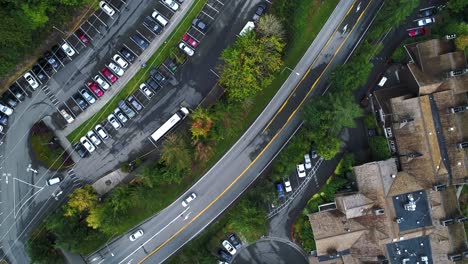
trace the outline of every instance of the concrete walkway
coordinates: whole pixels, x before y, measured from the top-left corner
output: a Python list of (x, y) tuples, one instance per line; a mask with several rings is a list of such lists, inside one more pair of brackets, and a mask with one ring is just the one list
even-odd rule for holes
[(108, 192), (118, 185), (121, 182), (128, 176), (128, 173), (124, 173), (119, 169), (117, 170), (112, 172), (104, 176), (94, 183), (93, 182), (92, 186), (96, 191), (101, 196)]

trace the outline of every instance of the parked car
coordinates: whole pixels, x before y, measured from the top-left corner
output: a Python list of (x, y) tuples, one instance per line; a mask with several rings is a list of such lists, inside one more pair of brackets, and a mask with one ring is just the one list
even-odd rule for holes
[(454, 39), (458, 36), (455, 34), (447, 34), (449, 35), (445, 35), (444, 38), (445, 40), (449, 40)]
[(435, 8), (431, 8), (431, 9), (420, 10), (418, 14), (418, 17), (423, 18), (423, 17), (427, 17), (431, 16), (435, 14), (435, 10), (436, 10)]
[(61, 176), (56, 176), (58, 177), (51, 178), (46, 180), (46, 184), (49, 186), (54, 185), (60, 183), (63, 179), (63, 177)]
[(63, 62), (66, 57), (67, 59), (67, 54), (61, 49), (59, 45), (53, 45), (51, 49), (54, 54), (57, 58)]
[(47, 75), (38, 64), (37, 64), (32, 67), (32, 70), (36, 77), (42, 82), (46, 82), (49, 78)]
[(204, 32), (206, 28), (206, 24), (201, 20), (199, 18), (195, 18), (192, 22), (192, 25), (197, 29)]
[(163, 85), (165, 84), (165, 80), (166, 80), (165, 76), (161, 73), (155, 68), (150, 71), (150, 74), (156, 82), (157, 82), (161, 85)]
[(285, 198), (282, 184), (281, 183), (277, 183), (279, 184), (276, 184), (276, 186), (278, 193), (278, 197), (279, 199), (283, 199)]
[(140, 229), (138, 230), (129, 236), (130, 241), (132, 241), (132, 242), (141, 237), (144, 233), (142, 229)]
[(69, 56), (71, 57), (72, 56), (75, 54), (75, 50), (66, 42), (64, 42), (61, 46), (62, 50)]
[(257, 8), (254, 15), (253, 14), (252, 20), (255, 21), (259, 19), (265, 12), (267, 7), (266, 3), (260, 3), (257, 7)]
[(111, 70), (120, 77), (123, 76), (124, 72), (124, 70), (115, 64), (111, 62), (107, 65), (110, 70)]
[[(130, 119), (136, 116), (136, 115), (135, 111), (130, 108), (125, 102), (126, 101), (120, 100), (118, 103), (119, 108), (124, 112), (126, 113), (124, 114), (130, 118)], [(128, 122), (127, 121), (128, 119), (125, 118), (126, 121), (123, 121), (121, 119), (122, 123)], [(115, 112), (113, 113), (117, 115)], [(119, 118), (120, 120), (120, 117)]]
[(6, 93), (4, 93), (1, 97), (3, 102), (5, 102), (9, 107), (14, 108), (18, 105), (18, 101), (17, 100), (13, 95)]
[(316, 151), (315, 150), (311, 150), (311, 157), (314, 159), (318, 157), (318, 155)]
[(76, 35), (85, 46), (87, 46), (90, 42), (90, 41), (88, 37), (81, 29), (78, 29), (75, 33)]
[(110, 88), (110, 84), (103, 79), (100, 75), (95, 75), (93, 79), (102, 89), (107, 90)]
[(148, 16), (144, 18), (143, 24), (146, 26), (153, 32), (158, 35), (162, 33), (163, 29), (164, 28), (160, 25), (154, 20), (149, 16)]
[(55, 72), (54, 68), (43, 58), (42, 57), (38, 59), (38, 63), (41, 68), (46, 72), (49, 77), (53, 75)]
[(87, 150), (81, 143), (78, 143), (73, 146), (74, 149), (78, 154), (81, 158), (86, 158), (84, 157), (88, 156), (89, 152)]
[(39, 85), (33, 76), (28, 72), (26, 72), (23, 77), (24, 77), (33, 90), (36, 90), (39, 86)]
[(48, 51), (44, 53), (44, 57), (51, 66), (55, 69), (56, 69), (60, 66), (56, 59), (56, 57), (50, 52)]
[(151, 78), (149, 78), (144, 82), (152, 89), (156, 92), (158, 90), (159, 90), (161, 86), (155, 81), (150, 77)]
[(130, 50), (125, 47), (124, 47), (119, 50), (119, 51), (125, 59), (131, 63), (133, 63), (135, 61), (136, 57)]
[(89, 105), (79, 93), (77, 93), (72, 96), (72, 97), (74, 100), (82, 110), (83, 110), (87, 109)]
[(197, 195), (193, 192), (187, 196), (182, 202), (182, 206), (185, 207), (187, 207), (189, 203), (196, 199), (197, 197)]
[(15, 85), (10, 86), (9, 91), (10, 89), (10, 91), (18, 100), (23, 101), (24, 101), (25, 97), (24, 93), (21, 88), (20, 88), (14, 84)]
[(8, 122), (8, 117), (6, 115), (2, 114), (0, 114), (0, 124), (4, 126), (6, 126)]
[(94, 132), (94, 130), (93, 132), (92, 130), (87, 133), (87, 138), (96, 146), (100, 145), (102, 141), (100, 140)]
[(65, 109), (61, 109), (59, 112), (64, 119), (65, 119), (67, 123), (71, 123), (75, 120), (74, 119)]
[(117, 77), (108, 69), (105, 67), (101, 69), (101, 73), (112, 83), (115, 83), (117, 81)]
[(306, 173), (305, 169), (304, 164), (298, 164), (296, 167), (298, 176), (301, 178), (306, 177)]
[(83, 137), (80, 138), (80, 143), (86, 148), (89, 153), (92, 153), (96, 149), (94, 145), (91, 143), (89, 139), (83, 136)]
[(142, 37), (138, 34), (135, 34), (131, 36), (131, 39), (134, 40), (137, 45), (143, 50), (145, 50), (149, 45), (149, 43)]
[(133, 109), (138, 112), (142, 111), (143, 110), (143, 106), (137, 101), (133, 95), (127, 98), (127, 100), (130, 104)]
[(183, 41), (187, 43), (192, 47), (195, 48), (197, 47), (199, 43), (187, 34), (186, 33), (183, 37)]
[(284, 179), (285, 192), (286, 191), (288, 193), (292, 191), (292, 188), (291, 183), (289, 179), (288, 177), (288, 179)]
[(97, 97), (101, 97), (104, 93), (98, 86), (95, 82), (89, 82), (86, 84), (89, 88)]
[(425, 34), (425, 29), (423, 28), (414, 28), (416, 29), (412, 29), (408, 31), (408, 35), (411, 37), (413, 37), (420, 36)]
[(79, 91), (82, 97), (90, 104), (94, 104), (96, 101), (96, 100), (86, 89), (82, 89)]
[(109, 139), (109, 135), (108, 133), (102, 125), (99, 124), (95, 126), (95, 130), (96, 132), (102, 140), (105, 140)]
[(121, 68), (126, 69), (128, 66), (128, 62), (123, 59), (119, 54), (115, 54), (113, 57), (113, 59)]
[(220, 249), (219, 248), (218, 253), (221, 259), (228, 262), (232, 260), (232, 256), (226, 251), (222, 249)]
[(139, 87), (142, 93), (149, 99), (151, 99), (153, 96), (154, 95), (145, 83), (141, 83)]
[(115, 108), (117, 109), (114, 109), (114, 114), (118, 119), (123, 126), (127, 121), (128, 123), (128, 119), (119, 108)]
[(157, 11), (154, 11), (151, 16), (163, 27), (164, 27), (168, 24), (168, 20), (164, 17)]
[(230, 241), (225, 240), (221, 242), (223, 243), (222, 244), (225, 249), (232, 255), (235, 255), (237, 251), (236, 250), (231, 244), (231, 243), (228, 242)]
[(100, 1), (99, 3), (99, 7), (107, 14), (112, 17), (115, 13), (115, 10), (108, 4), (104, 1)]
[(311, 159), (309, 154), (305, 154), (304, 157), (305, 170), (306, 169), (311, 169), (312, 167)]
[(179, 44), (179, 48), (183, 51), (189, 56), (193, 56), (194, 54), (194, 50), (187, 46), (185, 43), (181, 42)]
[(117, 119), (114, 114), (110, 114), (107, 118), (108, 122), (112, 125), (113, 128), (117, 130), (121, 128), (121, 124), (120, 123)]
[(242, 247), (242, 243), (238, 237), (233, 233), (231, 233), (228, 237), (228, 239), (233, 246), (237, 249), (240, 249)]
[(432, 18), (425, 18), (417, 21), (418, 26), (423, 26), (428, 25), (434, 23), (435, 23), (435, 18), (431, 17)]
[(163, 0), (164, 3), (168, 6), (174, 11), (177, 11), (179, 7), (179, 5), (173, 0)]
[(6, 115), (9, 116), (13, 113), (13, 109), (2, 104), (0, 104), (0, 112), (1, 112)]

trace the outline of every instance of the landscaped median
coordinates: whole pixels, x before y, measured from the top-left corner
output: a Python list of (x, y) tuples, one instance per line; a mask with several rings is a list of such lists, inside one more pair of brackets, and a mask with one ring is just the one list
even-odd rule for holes
[(73, 144), (77, 142), (86, 132), (92, 130), (95, 126), (103, 121), (117, 107), (120, 100), (125, 100), (130, 95), (137, 91), (140, 84), (146, 80), (150, 75), (151, 67), (158, 66), (168, 57), (169, 57), (174, 47), (176, 47), (182, 37), (191, 25), (192, 21), (198, 14), (201, 11), (207, 0), (197, 0), (190, 9), (187, 14), (173, 32), (169, 36), (165, 42), (161, 45), (146, 63), (147, 66), (138, 71), (132, 79), (122, 88), (120, 92), (113, 97), (104, 107), (72, 132), (67, 135), (67, 139)]

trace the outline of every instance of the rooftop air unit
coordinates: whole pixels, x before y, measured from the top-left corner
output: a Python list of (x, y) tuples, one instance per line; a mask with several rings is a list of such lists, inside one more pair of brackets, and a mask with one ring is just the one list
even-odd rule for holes
[(468, 105), (463, 105), (465, 106), (458, 106), (449, 108), (451, 113), (461, 113), (467, 110), (468, 110)]
[(461, 75), (467, 72), (468, 72), (468, 69), (459, 69), (455, 70), (449, 71), (449, 76), (452, 77)]
[(448, 258), (452, 261), (458, 261), (462, 260), (462, 255), (460, 254), (451, 254), (453, 255), (448, 255)]
[(444, 184), (439, 184), (441, 185), (437, 185), (433, 186), (433, 189), (436, 191), (441, 191), (445, 189), (446, 189), (447, 186)]
[(462, 142), (458, 144), (458, 147), (461, 149), (468, 148), (468, 142)]
[(456, 217), (456, 221), (460, 223), (468, 221), (468, 217), (462, 216), (457, 218)]
[(441, 224), (444, 226), (448, 226), (451, 225), (455, 223), (454, 219), (448, 219), (444, 220), (441, 220)]
[(374, 210), (374, 214), (377, 215), (383, 215), (385, 211), (385, 210), (381, 208), (379, 209)]

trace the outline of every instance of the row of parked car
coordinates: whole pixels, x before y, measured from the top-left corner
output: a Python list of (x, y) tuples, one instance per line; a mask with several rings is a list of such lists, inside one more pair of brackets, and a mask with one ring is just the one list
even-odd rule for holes
[(231, 261), (233, 256), (238, 252), (238, 250), (242, 248), (242, 243), (240, 239), (233, 233), (231, 233), (221, 243), (222, 247), (218, 249), (218, 255), (220, 259), (219, 264), (226, 264)]
[[(426, 31), (424, 27), (434, 23), (436, 22), (436, 20), (434, 16), (438, 13), (439, 10), (445, 7), (446, 6), (437, 6), (439, 7), (434, 7), (423, 9), (420, 10), (418, 14), (418, 20), (416, 20), (417, 26), (419, 27), (408, 30), (408, 35), (411, 37), (415, 37), (423, 35), (427, 32)], [(450, 34), (443, 37), (448, 40), (456, 38), (456, 34)]]

